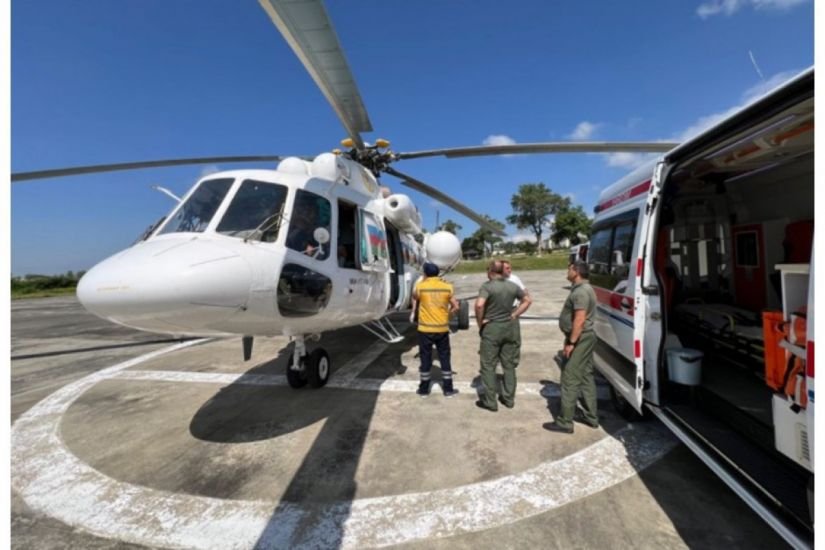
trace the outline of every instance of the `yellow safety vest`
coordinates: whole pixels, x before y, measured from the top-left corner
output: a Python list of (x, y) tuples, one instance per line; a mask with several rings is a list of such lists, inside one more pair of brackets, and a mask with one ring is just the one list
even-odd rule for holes
[(429, 277), (416, 284), (414, 291), (418, 298), (419, 307), (418, 320), (418, 332), (441, 333), (449, 331), (449, 320), (450, 300), (453, 295), (453, 286), (439, 277)]

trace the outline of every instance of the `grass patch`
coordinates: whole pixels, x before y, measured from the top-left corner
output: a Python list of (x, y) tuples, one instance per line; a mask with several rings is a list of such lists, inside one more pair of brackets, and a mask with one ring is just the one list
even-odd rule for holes
[[(505, 259), (510, 261), (514, 272), (536, 270), (567, 269), (569, 253), (565, 250), (546, 253), (541, 256), (522, 255), (500, 256), (496, 256), (495, 259)], [(453, 272), (455, 273), (484, 273), (490, 260), (484, 259), (482, 260), (462, 260)]]
[(11, 295), (12, 300), (18, 299), (39, 298), (74, 295), (76, 291), (76, 287), (72, 286), (73, 287), (54, 288), (38, 290), (33, 289), (28, 291), (12, 290)]

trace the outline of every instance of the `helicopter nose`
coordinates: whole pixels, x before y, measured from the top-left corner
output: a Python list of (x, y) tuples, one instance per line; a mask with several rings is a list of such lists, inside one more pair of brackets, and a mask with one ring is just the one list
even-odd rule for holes
[(219, 332), (218, 324), (246, 306), (251, 284), (251, 271), (247, 262), (236, 252), (212, 243), (192, 240), (185, 242), (144, 242), (108, 258), (88, 271), (79, 282), (76, 295), (84, 307), (93, 314), (116, 323), (142, 330), (180, 335)]

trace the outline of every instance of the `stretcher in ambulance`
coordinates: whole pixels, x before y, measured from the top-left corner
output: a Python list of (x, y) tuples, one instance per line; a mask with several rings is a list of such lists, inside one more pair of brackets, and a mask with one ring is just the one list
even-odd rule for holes
[(808, 547), (813, 542), (814, 409), (814, 266), (813, 262), (814, 172), (814, 73), (812, 68), (718, 124), (605, 189), (599, 199), (588, 251), (589, 276), (598, 298), (594, 328), (599, 338), (593, 362), (610, 384), (614, 405), (626, 418), (655, 415), (794, 547)]

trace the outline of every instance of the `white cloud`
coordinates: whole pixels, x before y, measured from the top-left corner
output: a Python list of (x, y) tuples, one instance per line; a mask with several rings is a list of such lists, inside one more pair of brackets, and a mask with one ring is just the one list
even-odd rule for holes
[(711, 0), (701, 4), (697, 9), (697, 15), (703, 19), (720, 14), (730, 16), (744, 8), (750, 6), (757, 10), (788, 10), (799, 4), (805, 3), (809, 0)]
[(576, 127), (568, 136), (569, 139), (576, 140), (586, 140), (592, 137), (601, 124), (592, 123), (587, 121), (581, 121)]
[(530, 231), (520, 231), (515, 234), (511, 236), (505, 237), (503, 240), (506, 242), (518, 243), (523, 242), (530, 242), (535, 243), (536, 241), (535, 234)]
[(789, 9), (797, 5), (807, 2), (809, 0), (751, 0), (756, 9)]
[(775, 88), (797, 75), (801, 71), (797, 70), (792, 70), (779, 73), (773, 76), (767, 80), (759, 83), (746, 90), (743, 95), (743, 104), (749, 103), (763, 96)]
[[(696, 136), (737, 112), (747, 105), (760, 98), (799, 73), (798, 69), (779, 73), (764, 81), (760, 82), (744, 91), (738, 104), (720, 112), (702, 116), (683, 130), (665, 141), (683, 142)], [(644, 153), (618, 152), (603, 154), (608, 166), (629, 169), (635, 169), (656, 157), (657, 153)]]
[(634, 169), (642, 165), (658, 155), (654, 153), (618, 152), (614, 153), (609, 153), (605, 154), (607, 165), (613, 167), (617, 167), (630, 169)]
[(490, 135), (483, 140), (482, 144), (486, 146), (511, 145), (515, 144), (516, 142), (514, 139), (506, 135)]
[(799, 70), (780, 72), (765, 81), (760, 82), (744, 91), (740, 103), (724, 111), (708, 115), (701, 117), (687, 128), (674, 137), (674, 141), (684, 141), (693, 137), (706, 130), (763, 96), (799, 73)]

